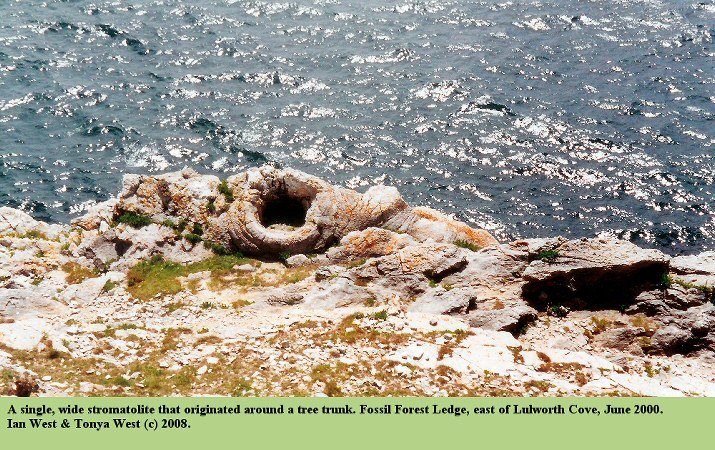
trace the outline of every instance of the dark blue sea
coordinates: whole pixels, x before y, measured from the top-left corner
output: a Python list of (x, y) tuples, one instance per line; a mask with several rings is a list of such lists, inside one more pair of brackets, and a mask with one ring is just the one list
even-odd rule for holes
[(80, 215), (89, 206), (117, 194), (123, 173), (157, 173), (189, 167), (222, 176), (265, 164), (296, 168), (359, 191), (377, 183), (395, 185), (412, 205), (428, 205), (495, 234), (500, 239), (560, 235), (575, 237), (609, 234), (677, 255), (715, 248), (715, 2), (691, 0), (506, 1), (345, 1), (327, 0), (280, 2), (240, 1), (70, 1), (0, 0), (0, 204), (24, 209), (38, 219), (58, 222)]

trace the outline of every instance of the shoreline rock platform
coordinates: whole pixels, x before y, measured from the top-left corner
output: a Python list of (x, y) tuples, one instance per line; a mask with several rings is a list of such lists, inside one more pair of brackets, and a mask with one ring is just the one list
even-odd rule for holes
[(125, 175), (120, 196), (98, 205), (69, 225), (40, 223), (22, 211), (0, 206), (0, 394), (59, 396), (172, 396), (176, 395), (281, 396), (711, 396), (715, 394), (715, 251), (675, 257), (608, 237), (524, 239), (501, 244), (485, 230), (475, 229), (429, 208), (409, 206), (394, 187), (375, 186), (362, 193), (334, 186), (308, 174), (265, 166), (222, 179), (188, 170), (159, 175)]

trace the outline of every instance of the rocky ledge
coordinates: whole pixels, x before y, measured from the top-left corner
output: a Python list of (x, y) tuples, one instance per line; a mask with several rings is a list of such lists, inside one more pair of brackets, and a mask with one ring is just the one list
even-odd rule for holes
[(119, 197), (98, 205), (70, 225), (46, 224), (12, 208), (0, 208), (0, 393), (11, 395), (302, 395), (312, 396), (469, 395), (715, 395), (715, 251), (677, 258), (607, 237), (530, 239), (501, 244), (489, 234), (427, 208), (409, 206), (394, 187), (375, 186), (360, 194), (297, 171), (262, 167), (222, 180), (188, 170), (156, 176), (126, 175)]

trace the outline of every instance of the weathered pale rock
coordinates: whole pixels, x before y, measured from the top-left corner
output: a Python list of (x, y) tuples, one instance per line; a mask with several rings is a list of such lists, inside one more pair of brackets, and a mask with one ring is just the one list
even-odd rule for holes
[(116, 207), (117, 212), (126, 211), (152, 215), (166, 214), (176, 217), (181, 217), (200, 222), (205, 222), (206, 216), (211, 213), (208, 203), (213, 202), (218, 209), (220, 203), (218, 189), (220, 183), (218, 177), (210, 175), (201, 175), (190, 169), (185, 169), (179, 172), (174, 172), (156, 176), (132, 175), (126, 175), (123, 181), (123, 189)]
[(24, 288), (22, 289), (0, 289), (0, 317), (11, 319), (21, 319), (39, 317), (52, 317), (63, 312), (66, 308), (60, 303), (50, 299), (50, 294), (37, 289)]
[(677, 310), (685, 310), (691, 307), (702, 305), (707, 299), (704, 293), (696, 289), (689, 289), (674, 283), (670, 288), (645, 291), (636, 296), (631, 306), (625, 311), (630, 313), (635, 312), (642, 312), (648, 315), (655, 316), (666, 316), (670, 315)]
[(498, 246), (498, 242), (485, 230), (474, 229), (463, 223), (450, 218), (430, 208), (424, 207), (415, 207), (410, 209), (406, 209), (386, 221), (383, 226), (389, 229), (409, 234), (417, 240), (422, 242), (429, 241), (446, 242), (465, 241), (470, 242), (478, 247)]
[(482, 309), (472, 310), (468, 312), (466, 316), (471, 327), (482, 328), (489, 330), (514, 332), (518, 332), (523, 326), (536, 319), (537, 311), (533, 308), (521, 303), (517, 303), (512, 306), (505, 306), (505, 308), (488, 310)]
[(649, 379), (630, 374), (620, 373), (609, 374), (609, 378), (616, 382), (620, 388), (625, 389), (636, 395), (659, 397), (682, 397), (684, 393), (663, 385), (654, 380)]
[(111, 263), (116, 269), (127, 269), (140, 261), (149, 259), (155, 255), (161, 255), (167, 260), (184, 263), (194, 262), (206, 259), (213, 255), (212, 251), (201, 243), (193, 244), (179, 238), (172, 229), (154, 223), (138, 229), (122, 224), (96, 235), (88, 235), (77, 248), (78, 255), (85, 257), (100, 268), (105, 268)]
[(299, 255), (294, 255), (286, 259), (285, 263), (287, 267), (298, 267), (306, 265), (312, 263), (309, 257), (303, 254), (297, 254)]
[(433, 280), (441, 279), (450, 274), (461, 270), (467, 266), (467, 259), (462, 250), (452, 245), (435, 243), (412, 245), (401, 249), (392, 254), (370, 260), (363, 266), (356, 271), (361, 278), (367, 278), (371, 275), (387, 277), (396, 276), (408, 273), (421, 274)]
[(89, 278), (78, 284), (70, 285), (63, 291), (57, 295), (61, 298), (68, 302), (71, 301), (78, 301), (82, 303), (88, 303), (92, 301), (102, 294), (103, 288), (107, 282), (111, 280), (110, 276), (104, 275), (94, 278)]
[(471, 329), (471, 335), (464, 339), (461, 344), (463, 347), (486, 346), (516, 347), (520, 347), (521, 343), (508, 332), (495, 331), (483, 329)]
[(679, 350), (686, 346), (692, 337), (691, 333), (674, 325), (671, 325), (661, 328), (656, 331), (651, 338), (652, 352), (656, 353), (669, 354), (675, 353)]
[(430, 282), (435, 283), (447, 275), (463, 269), (468, 262), (461, 249), (449, 244), (425, 243), (405, 247), (393, 254), (371, 259), (361, 266), (349, 270), (347, 276), (357, 284), (362, 285), (371, 285), (384, 293), (388, 292), (403, 297), (410, 297), (420, 295), (428, 289)]
[(289, 289), (282, 288), (273, 292), (267, 300), (269, 304), (276, 305), (295, 305), (303, 301), (303, 294), (289, 290)]
[(322, 281), (327, 279), (334, 278), (341, 274), (341, 273), (345, 272), (345, 268), (341, 266), (335, 265), (327, 265), (329, 266), (324, 266), (317, 268), (314, 277), (316, 281)]
[(93, 262), (96, 267), (104, 268), (109, 262), (117, 260), (119, 256), (124, 254), (129, 247), (133, 244), (129, 241), (125, 241), (118, 239), (115, 229), (109, 229), (107, 232), (99, 235), (87, 237), (81, 242), (76, 251), (78, 255), (84, 257)]
[[(282, 170), (266, 166), (230, 177), (220, 193), (218, 177), (200, 175), (190, 169), (156, 176), (128, 175), (124, 176), (122, 192), (115, 203), (106, 203), (74, 223), (86, 229), (100, 229), (100, 225), (107, 222), (108, 211), (112, 210), (113, 219), (126, 211), (150, 216), (155, 222), (183, 219), (191, 226), (201, 224), (206, 239), (249, 254), (310, 253), (323, 250), (352, 232), (374, 227), (392, 227), (421, 241), (452, 242), (456, 240), (465, 240), (481, 246), (496, 245), (496, 240), (484, 230), (477, 230), (427, 208), (410, 208), (394, 187), (374, 186), (362, 194), (355, 191), (334, 186), (320, 179), (295, 170)], [(384, 240), (388, 235), (365, 235), (366, 240), (377, 238), (374, 249), (369, 248), (369, 242), (347, 241), (346, 246), (361, 246), (365, 255), (387, 254), (394, 245), (401, 246), (408, 240), (406, 236)]]
[(415, 240), (407, 234), (400, 234), (381, 228), (370, 227), (364, 230), (350, 232), (346, 236), (341, 239), (339, 246), (331, 248), (326, 252), (328, 257), (332, 261), (343, 261), (354, 259), (389, 255), (410, 244), (414, 244)]
[(702, 274), (706, 275), (715, 274), (715, 251), (707, 251), (696, 255), (680, 256), (672, 258), (670, 262), (670, 270), (678, 274)]
[(622, 328), (614, 328), (608, 329), (598, 334), (594, 338), (594, 343), (606, 347), (621, 350), (627, 350), (637, 337), (645, 335), (645, 329), (638, 327), (624, 327)]
[(23, 318), (25, 319), (15, 321), (11, 323), (0, 323), (0, 343), (12, 348), (20, 350), (31, 350), (35, 348), (39, 345), (43, 338), (52, 328), (48, 320), (40, 318)]
[[(379, 224), (408, 206), (394, 188), (374, 187), (362, 195), (354, 191), (335, 187), (315, 177), (291, 169), (282, 171), (269, 166), (249, 171), (235, 179), (236, 189), (236, 201), (231, 206), (228, 213), (228, 228), (234, 247), (249, 253), (277, 253), (285, 251), (292, 253), (308, 253), (323, 249), (351, 231), (362, 229)], [(291, 228), (274, 227), (273, 224), (285, 224)]]
[(115, 211), (118, 201), (117, 197), (103, 202), (99, 203), (89, 208), (86, 214), (81, 217), (72, 220), (71, 224), (88, 231), (92, 230), (96, 230), (103, 226), (108, 227), (112, 222), (115, 215)]
[(462, 250), (468, 264), (462, 269), (445, 277), (443, 282), (457, 286), (478, 286), (490, 289), (496, 289), (506, 284), (518, 284), (522, 273), (528, 264), (527, 254), (507, 248), (488, 247), (477, 252)]
[(369, 299), (375, 298), (375, 294), (371, 290), (364, 286), (355, 285), (350, 279), (339, 277), (335, 279), (324, 283), (307, 293), (304, 298), (304, 305), (313, 308), (320, 308), (324, 309), (340, 307), (355, 304), (362, 304)]
[(683, 282), (683, 284), (712, 289), (715, 285), (715, 251), (708, 251), (697, 255), (681, 256), (671, 259), (670, 266), (670, 270), (675, 280)]
[(456, 288), (449, 290), (440, 287), (430, 289), (424, 294), (417, 298), (410, 306), (408, 310), (412, 312), (419, 312), (435, 314), (461, 314), (466, 313), (471, 303), (475, 301), (477, 296), (476, 292), (471, 288)]
[(533, 260), (523, 272), (523, 277), (526, 283), (523, 287), (524, 296), (544, 303), (573, 302), (579, 300), (589, 303), (601, 304), (630, 302), (637, 293), (632, 291), (644, 285), (657, 285), (667, 270), (668, 259), (661, 251), (642, 249), (629, 242), (612, 239), (597, 238), (568, 241), (552, 249), (553, 253), (541, 259)]
[(62, 231), (62, 227), (58, 225), (50, 225), (44, 222), (38, 221), (34, 219), (28, 214), (20, 210), (7, 207), (0, 207), (0, 235), (9, 234), (13, 234), (22, 235), (34, 231), (44, 234), (48, 239), (55, 239)]

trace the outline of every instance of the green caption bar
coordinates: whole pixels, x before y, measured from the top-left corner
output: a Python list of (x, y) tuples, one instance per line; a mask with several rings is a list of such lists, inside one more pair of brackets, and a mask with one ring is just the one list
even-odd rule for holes
[(3, 448), (19, 448), (69, 448), (126, 448), (135, 444), (145, 448), (153, 444), (175, 448), (203, 448), (210, 442), (235, 442), (242, 448), (289, 446), (293, 448), (361, 448), (378, 446), (382, 448), (440, 448), (450, 444), (468, 444), (472, 449), (489, 445), (530, 446), (540, 442), (550, 443), (551, 448), (608, 448), (617, 441), (617, 448), (670, 448), (705, 438), (715, 403), (710, 399), (596, 398), (357, 398), (179, 398), (2, 398), (0, 402), (0, 435)]

